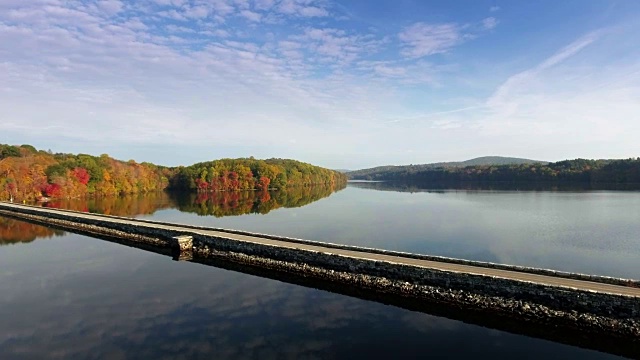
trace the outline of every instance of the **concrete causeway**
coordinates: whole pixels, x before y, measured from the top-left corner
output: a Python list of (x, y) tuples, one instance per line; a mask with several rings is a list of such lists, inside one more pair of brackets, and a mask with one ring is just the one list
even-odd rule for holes
[[(362, 248), (347, 246), (338, 249), (335, 244), (327, 244), (309, 241), (303, 243), (298, 239), (289, 239), (269, 236), (269, 238), (236, 231), (226, 231), (218, 229), (209, 229), (179, 224), (172, 224), (88, 213), (48, 208), (20, 205), (12, 203), (0, 202), (0, 210), (9, 211), (15, 211), (21, 209), (36, 211), (44, 217), (51, 214), (72, 213), (74, 217), (89, 220), (109, 221), (115, 224), (150, 227), (183, 234), (195, 234), (228, 239), (283, 248), (298, 249), (343, 256), (358, 259), (365, 259), (453, 272), (495, 277), (532, 283), (620, 295), (632, 296), (640, 298), (640, 288), (637, 281), (621, 279), (621, 283), (633, 284), (634, 287), (627, 285), (620, 285), (532, 273), (530, 271), (498, 269), (482, 266), (487, 263), (479, 262), (475, 265), (471, 265), (422, 259), (406, 256), (411, 254), (381, 251), (377, 252), (363, 251)], [(20, 216), (18, 211), (12, 214)]]
[(614, 338), (617, 344), (622, 343), (633, 352), (640, 350), (640, 281), (551, 270), (390, 251), (231, 230), (120, 217), (0, 202), (0, 216), (8, 216), (93, 236), (120, 239), (137, 247), (178, 251), (180, 255), (173, 258), (200, 262), (215, 261), (251, 267), (256, 272), (273, 272), (366, 292), (374, 297), (378, 294), (434, 307), (441, 305), (467, 312), (487, 314), (503, 322), (514, 321), (524, 324), (534, 324), (565, 333), (570, 332), (581, 338), (587, 333), (601, 341)]

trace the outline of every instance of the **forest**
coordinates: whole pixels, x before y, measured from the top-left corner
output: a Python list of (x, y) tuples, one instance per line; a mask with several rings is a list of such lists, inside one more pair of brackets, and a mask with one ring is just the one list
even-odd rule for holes
[(167, 167), (144, 162), (139, 164), (133, 160), (126, 161), (116, 160), (105, 154), (98, 156), (83, 154), (69, 154), (38, 150), (30, 145), (12, 145), (0, 144), (0, 200), (31, 201), (46, 199), (77, 198), (89, 196), (100, 196), (138, 194), (163, 190), (205, 192), (251, 190), (265, 191), (289, 187), (308, 186), (321, 184), (334, 186), (347, 183), (346, 176), (337, 172), (294, 160), (282, 159), (257, 160), (253, 158), (233, 159), (225, 159), (200, 163), (185, 167)]
[(402, 181), (419, 183), (440, 184), (474, 182), (546, 183), (619, 184), (640, 184), (640, 158), (620, 160), (595, 160), (583, 159), (567, 160), (551, 163), (516, 164), (508, 165), (483, 165), (460, 167), (441, 167), (430, 169), (413, 170), (412, 168), (405, 168), (401, 171), (382, 171), (363, 175), (353, 174), (347, 174), (353, 179), (368, 180)]
[(239, 159), (224, 159), (200, 163), (185, 167), (179, 167), (169, 181), (169, 189), (194, 190), (198, 192), (207, 192), (218, 191), (283, 189), (287, 187), (322, 185), (336, 186), (347, 182), (347, 176), (336, 171), (293, 160), (283, 159), (277, 159), (257, 160), (253, 158), (241, 158)]

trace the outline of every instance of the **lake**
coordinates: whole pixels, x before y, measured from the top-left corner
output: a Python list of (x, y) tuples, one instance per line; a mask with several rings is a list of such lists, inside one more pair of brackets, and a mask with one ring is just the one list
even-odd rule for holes
[[(164, 256), (97, 239), (0, 217), (0, 359), (76, 358), (101, 359), (156, 358), (350, 359), (363, 357), (416, 358), (559, 358), (610, 359), (613, 355), (488, 328), (256, 276), (188, 262), (176, 262)], [(381, 184), (351, 183), (344, 189), (333, 193), (326, 189), (302, 189), (278, 193), (236, 193), (168, 196), (164, 194), (53, 203), (49, 206), (182, 223), (237, 229), (346, 244), (629, 278), (640, 279), (640, 221), (640, 192), (628, 191), (464, 190), (397, 188)]]

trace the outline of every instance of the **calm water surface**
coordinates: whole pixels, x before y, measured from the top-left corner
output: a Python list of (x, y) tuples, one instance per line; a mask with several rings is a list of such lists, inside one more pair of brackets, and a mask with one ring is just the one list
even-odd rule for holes
[[(513, 334), (268, 279), (192, 263), (172, 261), (167, 257), (100, 240), (0, 217), (0, 323), (0, 359), (77, 358), (115, 359), (122, 358), (344, 358), (368, 357), (411, 358), (559, 358), (604, 359), (612, 355)], [(84, 203), (62, 203), (58, 206), (177, 222), (248, 230), (310, 239), (456, 257), (634, 278), (640, 278), (637, 260), (640, 255), (640, 192), (425, 191), (415, 192), (380, 191), (354, 184), (332, 195), (324, 192), (263, 196), (257, 194), (231, 195), (227, 198), (168, 197), (159, 195)]]

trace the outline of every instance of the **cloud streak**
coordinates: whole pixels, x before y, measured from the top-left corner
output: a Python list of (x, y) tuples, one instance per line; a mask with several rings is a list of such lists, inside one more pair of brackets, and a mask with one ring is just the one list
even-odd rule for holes
[[(455, 47), (478, 36), (481, 32), (473, 24), (439, 23), (434, 24), (419, 22), (407, 27), (397, 35), (402, 44), (401, 54), (410, 58), (418, 58), (448, 52)], [(481, 20), (481, 26), (482, 30), (490, 30), (496, 27), (499, 22), (495, 17), (489, 17)]]
[(590, 33), (582, 37), (556, 52), (556, 53), (546, 59), (533, 68), (523, 71), (508, 78), (496, 91), (488, 100), (487, 105), (495, 107), (500, 106), (507, 107), (511, 107), (506, 103), (509, 96), (515, 88), (520, 87), (525, 83), (543, 71), (552, 67), (560, 64), (564, 61), (575, 55), (580, 51), (594, 42), (601, 36), (602, 31)]
[(464, 41), (464, 36), (460, 27), (455, 24), (434, 24), (417, 23), (410, 26), (397, 36), (405, 45), (401, 53), (408, 57), (417, 58), (445, 52)]

